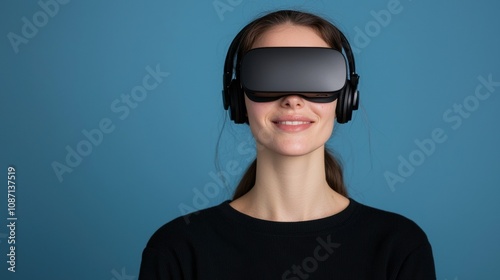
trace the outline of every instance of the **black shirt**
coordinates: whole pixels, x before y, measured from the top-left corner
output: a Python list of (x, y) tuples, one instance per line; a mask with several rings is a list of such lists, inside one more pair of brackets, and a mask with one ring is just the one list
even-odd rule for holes
[(257, 219), (239, 212), (229, 205), (230, 201), (226, 201), (217, 206), (175, 219), (158, 229), (149, 241), (143, 253), (139, 280), (160, 279), (204, 279), (239, 280), (250, 279), (268, 280), (337, 279), (436, 279), (431, 246), (424, 232), (412, 221), (400, 215), (368, 207), (351, 199), (347, 208), (335, 215), (315, 220), (298, 222), (276, 222)]

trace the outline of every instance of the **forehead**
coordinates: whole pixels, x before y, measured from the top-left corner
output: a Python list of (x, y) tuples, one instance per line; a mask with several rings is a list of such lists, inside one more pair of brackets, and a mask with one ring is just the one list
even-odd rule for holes
[(289, 24), (283, 24), (271, 28), (258, 37), (251, 48), (268, 47), (330, 47), (318, 34), (315, 30), (309, 27)]

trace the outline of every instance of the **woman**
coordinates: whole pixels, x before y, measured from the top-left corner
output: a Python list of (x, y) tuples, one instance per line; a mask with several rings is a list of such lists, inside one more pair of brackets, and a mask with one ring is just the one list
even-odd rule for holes
[[(279, 60), (281, 54), (288, 51), (327, 58), (334, 57), (335, 53), (319, 54), (322, 50), (331, 49), (351, 55), (347, 42), (340, 31), (324, 19), (308, 13), (285, 10), (271, 13), (253, 21), (240, 32), (231, 46), (225, 68), (224, 94), (225, 108), (231, 110), (231, 118), (238, 123), (248, 123), (256, 142), (257, 160), (250, 166), (239, 185), (232, 200), (192, 215), (189, 224), (181, 217), (166, 224), (153, 235), (144, 251), (139, 279), (329, 279), (436, 279), (431, 247), (425, 234), (415, 223), (399, 215), (371, 208), (348, 198), (342, 178), (342, 171), (335, 158), (326, 151), (325, 144), (331, 135), (336, 117), (340, 123), (350, 120), (350, 111), (357, 108), (357, 76), (354, 71), (354, 60), (348, 57), (350, 76), (341, 90), (324, 94), (311, 94), (307, 92), (278, 90), (274, 93), (258, 89), (263, 78), (288, 71), (285, 66), (273, 72), (275, 67), (262, 67), (262, 63), (284, 63), (295, 58)], [(288, 88), (279, 78), (268, 81), (274, 86)], [(258, 68), (254, 81), (249, 77), (253, 65)], [(236, 74), (233, 80), (233, 55), (236, 54)], [(259, 71), (265, 71), (265, 77), (259, 76)], [(294, 84), (295, 79), (289, 79), (287, 84)], [(316, 81), (306, 86), (317, 87)], [(263, 55), (272, 51), (279, 51), (271, 55)], [(302, 81), (294, 86), (303, 86)], [(295, 78), (301, 80), (305, 74)], [(335, 82), (327, 86), (335, 87)]]

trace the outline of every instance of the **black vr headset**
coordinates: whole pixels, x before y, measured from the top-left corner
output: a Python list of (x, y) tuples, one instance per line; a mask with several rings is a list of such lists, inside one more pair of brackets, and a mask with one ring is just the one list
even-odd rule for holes
[[(231, 44), (228, 51), (224, 67), (223, 84), (223, 95), (224, 109), (230, 109), (230, 117), (236, 123), (247, 123), (246, 110), (243, 93), (251, 100), (257, 102), (267, 102), (276, 100), (288, 95), (298, 95), (311, 102), (327, 103), (338, 99), (336, 110), (337, 123), (346, 123), (351, 119), (353, 110), (358, 109), (359, 100), (357, 88), (359, 77), (355, 72), (354, 58), (349, 44), (345, 36), (340, 32), (343, 50), (346, 55), (349, 69), (347, 69), (346, 60), (341, 52), (330, 48), (308, 47), (269, 47), (252, 49), (244, 54), (241, 58), (237, 57), (240, 41), (246, 27), (241, 30)], [(349, 71), (349, 79), (346, 77)]]

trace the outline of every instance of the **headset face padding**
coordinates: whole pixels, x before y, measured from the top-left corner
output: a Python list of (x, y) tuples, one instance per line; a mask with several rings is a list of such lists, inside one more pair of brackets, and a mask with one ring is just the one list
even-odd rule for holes
[[(250, 23), (241, 30), (232, 41), (227, 53), (224, 66), (223, 81), (223, 90), (222, 90), (224, 109), (230, 110), (230, 117), (236, 124), (244, 123), (248, 123), (248, 119), (246, 115), (246, 110), (244, 96), (244, 91), (242, 88), (239, 77), (240, 57), (238, 57), (240, 41), (247, 28), (252, 24)], [(345, 56), (344, 58), (348, 66), (349, 78), (347, 78), (344, 86), (340, 91), (337, 101), (336, 115), (338, 123), (345, 123), (351, 120), (353, 110), (358, 110), (359, 96), (357, 89), (359, 78), (355, 71), (355, 66), (354, 57), (348, 41), (344, 34), (338, 29), (342, 41), (341, 42)]]

